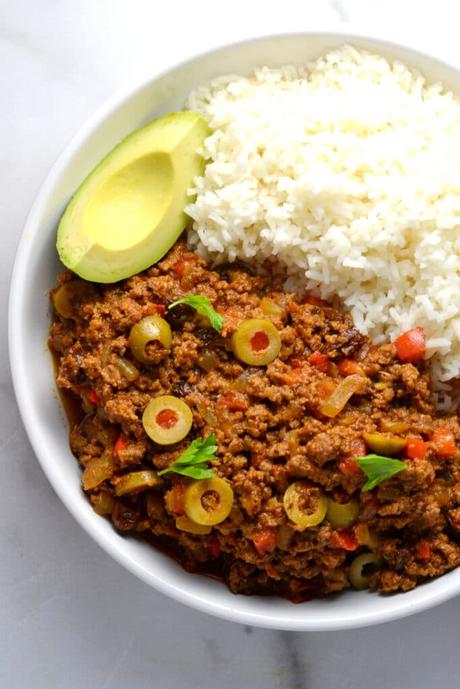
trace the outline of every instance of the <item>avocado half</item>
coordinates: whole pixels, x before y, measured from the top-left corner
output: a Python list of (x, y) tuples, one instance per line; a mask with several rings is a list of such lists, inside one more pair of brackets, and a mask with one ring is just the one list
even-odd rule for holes
[(184, 209), (191, 199), (187, 192), (192, 185), (194, 178), (203, 173), (204, 161), (198, 151), (210, 132), (207, 122), (198, 114), (188, 110), (162, 116), (132, 133), (114, 148), (84, 180), (69, 203), (59, 223), (57, 235), (57, 249), (61, 260), (67, 268), (86, 280), (104, 283), (116, 282), (146, 269), (164, 256), (186, 227), (187, 219)]

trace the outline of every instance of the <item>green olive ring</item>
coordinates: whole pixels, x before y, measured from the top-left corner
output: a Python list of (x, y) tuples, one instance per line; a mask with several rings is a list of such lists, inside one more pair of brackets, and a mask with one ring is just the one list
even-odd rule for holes
[(142, 421), (144, 429), (149, 437), (156, 443), (160, 445), (170, 445), (178, 442), (187, 436), (192, 426), (193, 420), (193, 415), (191, 409), (182, 399), (169, 395), (165, 395), (154, 398), (150, 401), (144, 411)]
[(273, 361), (279, 354), (281, 347), (281, 339), (278, 331), (271, 321), (264, 319), (249, 319), (242, 322), (233, 334), (231, 339), (233, 352), (238, 359), (243, 362), (250, 365), (266, 365)]
[(354, 524), (359, 514), (359, 504), (357, 500), (353, 499), (345, 503), (339, 503), (331, 499), (328, 499), (326, 518), (334, 529), (344, 529), (348, 528)]
[(194, 522), (186, 515), (182, 515), (177, 517), (175, 521), (176, 528), (180, 531), (182, 531), (196, 535), (206, 535), (210, 533), (212, 529), (212, 526), (201, 525)]
[[(381, 563), (380, 559), (373, 552), (369, 552), (358, 555), (350, 565), (349, 580), (355, 590), (363, 590), (369, 587), (369, 583), (373, 572), (378, 569)], [(366, 573), (365, 568), (370, 566), (371, 570)]]
[(156, 314), (142, 319), (131, 328), (128, 343), (134, 357), (140, 362), (148, 365), (152, 363), (146, 352), (147, 345), (152, 342), (159, 342), (168, 352), (171, 348), (172, 344), (172, 334), (171, 329), (166, 320)]
[(303, 481), (296, 481), (289, 485), (284, 494), (283, 501), (284, 509), (290, 521), (294, 523), (299, 531), (318, 525), (324, 520), (327, 510), (327, 499), (320, 489), (312, 487), (310, 483)]
[[(231, 511), (233, 504), (234, 497), (232, 488), (226, 481), (218, 477), (204, 480), (196, 480), (187, 487), (184, 500), (185, 510), (187, 517), (196, 524), (207, 526), (213, 526), (222, 522), (227, 518)], [(203, 497), (210, 492), (216, 493), (218, 497), (218, 501), (213, 509), (206, 509), (202, 502)]]

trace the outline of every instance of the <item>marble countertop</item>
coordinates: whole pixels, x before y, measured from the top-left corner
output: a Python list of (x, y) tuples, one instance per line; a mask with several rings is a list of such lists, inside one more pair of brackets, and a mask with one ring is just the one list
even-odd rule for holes
[(178, 0), (160, 3), (144, 0), (5, 0), (0, 5), (0, 81), (2, 100), (0, 205), (2, 222), (0, 301), (3, 327), (0, 331), (0, 673), (0, 689), (126, 689), (186, 689), (195, 685), (204, 689), (246, 687), (257, 689), (388, 689), (402, 686), (406, 689), (447, 689), (457, 685), (460, 672), (458, 645), (460, 626), (460, 598), (412, 618), (364, 630), (320, 634), (267, 631), (227, 623), (187, 609), (148, 588), (109, 558), (78, 526), (54, 494), (35, 459), (19, 419), (9, 376), (6, 337), (6, 315), (9, 279), (16, 247), (26, 214), (46, 172), (73, 133), (104, 100), (116, 90), (154, 70), (206, 48), (209, 43), (227, 42), (250, 35), (350, 23), (384, 29), (389, 38), (415, 32), (428, 45), (438, 44), (460, 63), (458, 40), (458, 3), (452, 1), (294, 0), (254, 2), (198, 0), (194, 3)]

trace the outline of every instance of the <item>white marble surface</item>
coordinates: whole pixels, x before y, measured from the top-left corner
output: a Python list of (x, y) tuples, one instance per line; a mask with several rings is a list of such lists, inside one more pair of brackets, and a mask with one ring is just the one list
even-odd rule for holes
[(76, 689), (96, 687), (100, 689), (185, 689), (196, 685), (204, 689), (246, 687), (257, 689), (392, 689), (448, 689), (458, 685), (460, 670), (458, 643), (460, 628), (460, 599), (410, 619), (367, 630), (317, 634), (292, 634), (246, 628), (203, 616), (166, 599), (125, 572), (91, 541), (58, 501), (37, 464), (18, 418), (8, 371), (6, 339), (6, 311), (9, 277), (24, 218), (44, 175), (73, 132), (115, 90), (159, 67), (203, 49), (211, 42), (224, 42), (250, 35), (345, 22), (384, 28), (389, 37), (416, 32), (428, 46), (438, 44), (460, 62), (460, 49), (457, 38), (460, 14), (456, 0), (431, 2), (352, 0), (213, 1), (89, 0), (2, 0), (0, 7), (1, 178), (0, 191), (1, 242), (0, 303), (2, 322), (0, 341), (0, 689)]

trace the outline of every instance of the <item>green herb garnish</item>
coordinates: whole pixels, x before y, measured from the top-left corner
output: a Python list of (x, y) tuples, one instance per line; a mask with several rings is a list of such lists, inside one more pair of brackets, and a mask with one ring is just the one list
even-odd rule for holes
[(400, 460), (374, 454), (370, 454), (363, 457), (355, 458), (358, 464), (368, 478), (361, 491), (367, 491), (371, 490), (383, 481), (400, 472), (406, 469), (406, 463)]
[(178, 458), (171, 466), (158, 472), (159, 476), (167, 473), (172, 472), (195, 479), (206, 479), (214, 477), (215, 473), (206, 464), (215, 460), (217, 448), (215, 435), (211, 434), (204, 439), (198, 438), (192, 441), (190, 445)]
[(187, 305), (196, 310), (201, 315), (209, 319), (211, 325), (219, 334), (221, 331), (224, 323), (224, 319), (220, 314), (216, 312), (208, 298), (201, 295), (190, 295), (174, 301), (169, 307), (169, 310), (181, 304)]

